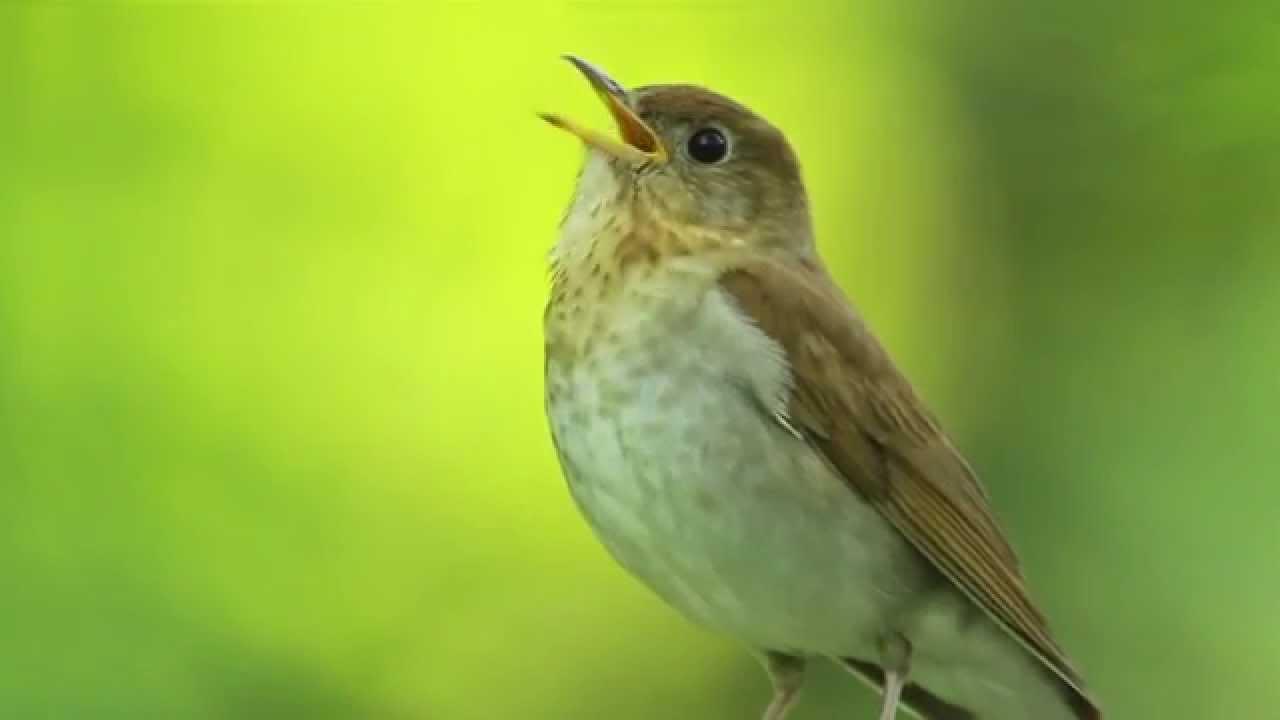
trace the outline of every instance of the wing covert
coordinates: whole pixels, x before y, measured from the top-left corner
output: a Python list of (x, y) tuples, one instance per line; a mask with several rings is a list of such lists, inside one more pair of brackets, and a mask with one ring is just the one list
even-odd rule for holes
[(1017, 559), (991, 513), (986, 492), (971, 469), (831, 279), (818, 263), (764, 256), (726, 270), (719, 285), (737, 302), (739, 309), (785, 349), (792, 376), (792, 393), (787, 410), (790, 423), (800, 429), (850, 486), (875, 507), (952, 582), (1066, 682), (1092, 708), (1080, 677), (1049, 633), (1046, 621), (1029, 598)]

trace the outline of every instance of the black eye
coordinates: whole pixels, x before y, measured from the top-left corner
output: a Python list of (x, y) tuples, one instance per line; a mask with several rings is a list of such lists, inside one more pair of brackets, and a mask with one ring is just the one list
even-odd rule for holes
[(714, 128), (704, 128), (695, 132), (688, 141), (687, 148), (689, 155), (699, 162), (707, 164), (715, 163), (723, 159), (728, 154), (728, 141), (722, 132)]

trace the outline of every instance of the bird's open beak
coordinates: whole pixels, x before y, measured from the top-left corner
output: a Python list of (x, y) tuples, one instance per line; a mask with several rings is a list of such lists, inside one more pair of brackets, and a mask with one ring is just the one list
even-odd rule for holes
[(609, 110), (617, 125), (621, 137), (621, 141), (556, 114), (539, 113), (544, 120), (579, 137), (582, 141), (607, 153), (634, 165), (661, 164), (667, 162), (668, 154), (656, 132), (637, 115), (628, 103), (626, 90), (603, 71), (586, 61), (573, 55), (565, 55), (565, 59), (572, 63), (583, 74)]

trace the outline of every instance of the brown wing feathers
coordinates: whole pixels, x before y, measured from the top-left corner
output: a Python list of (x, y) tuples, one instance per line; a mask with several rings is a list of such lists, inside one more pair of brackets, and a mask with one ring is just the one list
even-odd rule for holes
[(1079, 695), (1073, 703), (1083, 718), (1099, 717), (1076, 671), (1049, 633), (1046, 622), (1029, 599), (1015, 555), (991, 515), (985, 490), (898, 370), (820, 266), (763, 256), (724, 272), (720, 283), (750, 318), (785, 349), (792, 370), (793, 392), (788, 411), (790, 422), (802, 430), (855, 490), (881, 511), (941, 572), (1016, 637)]

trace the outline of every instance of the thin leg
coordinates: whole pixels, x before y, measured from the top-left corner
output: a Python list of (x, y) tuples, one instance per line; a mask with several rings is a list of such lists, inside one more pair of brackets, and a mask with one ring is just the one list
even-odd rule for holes
[(895, 720), (897, 709), (905, 682), (905, 675), (896, 671), (886, 671), (885, 678), (884, 698), (880, 720)]
[(901, 634), (893, 633), (882, 638), (880, 644), (881, 665), (884, 672), (884, 692), (882, 709), (880, 720), (895, 720), (898, 707), (908, 673), (911, 651), (910, 643)]
[(797, 699), (803, 683), (806, 662), (804, 658), (766, 650), (762, 655), (762, 660), (773, 684), (774, 694), (762, 720), (784, 720)]

